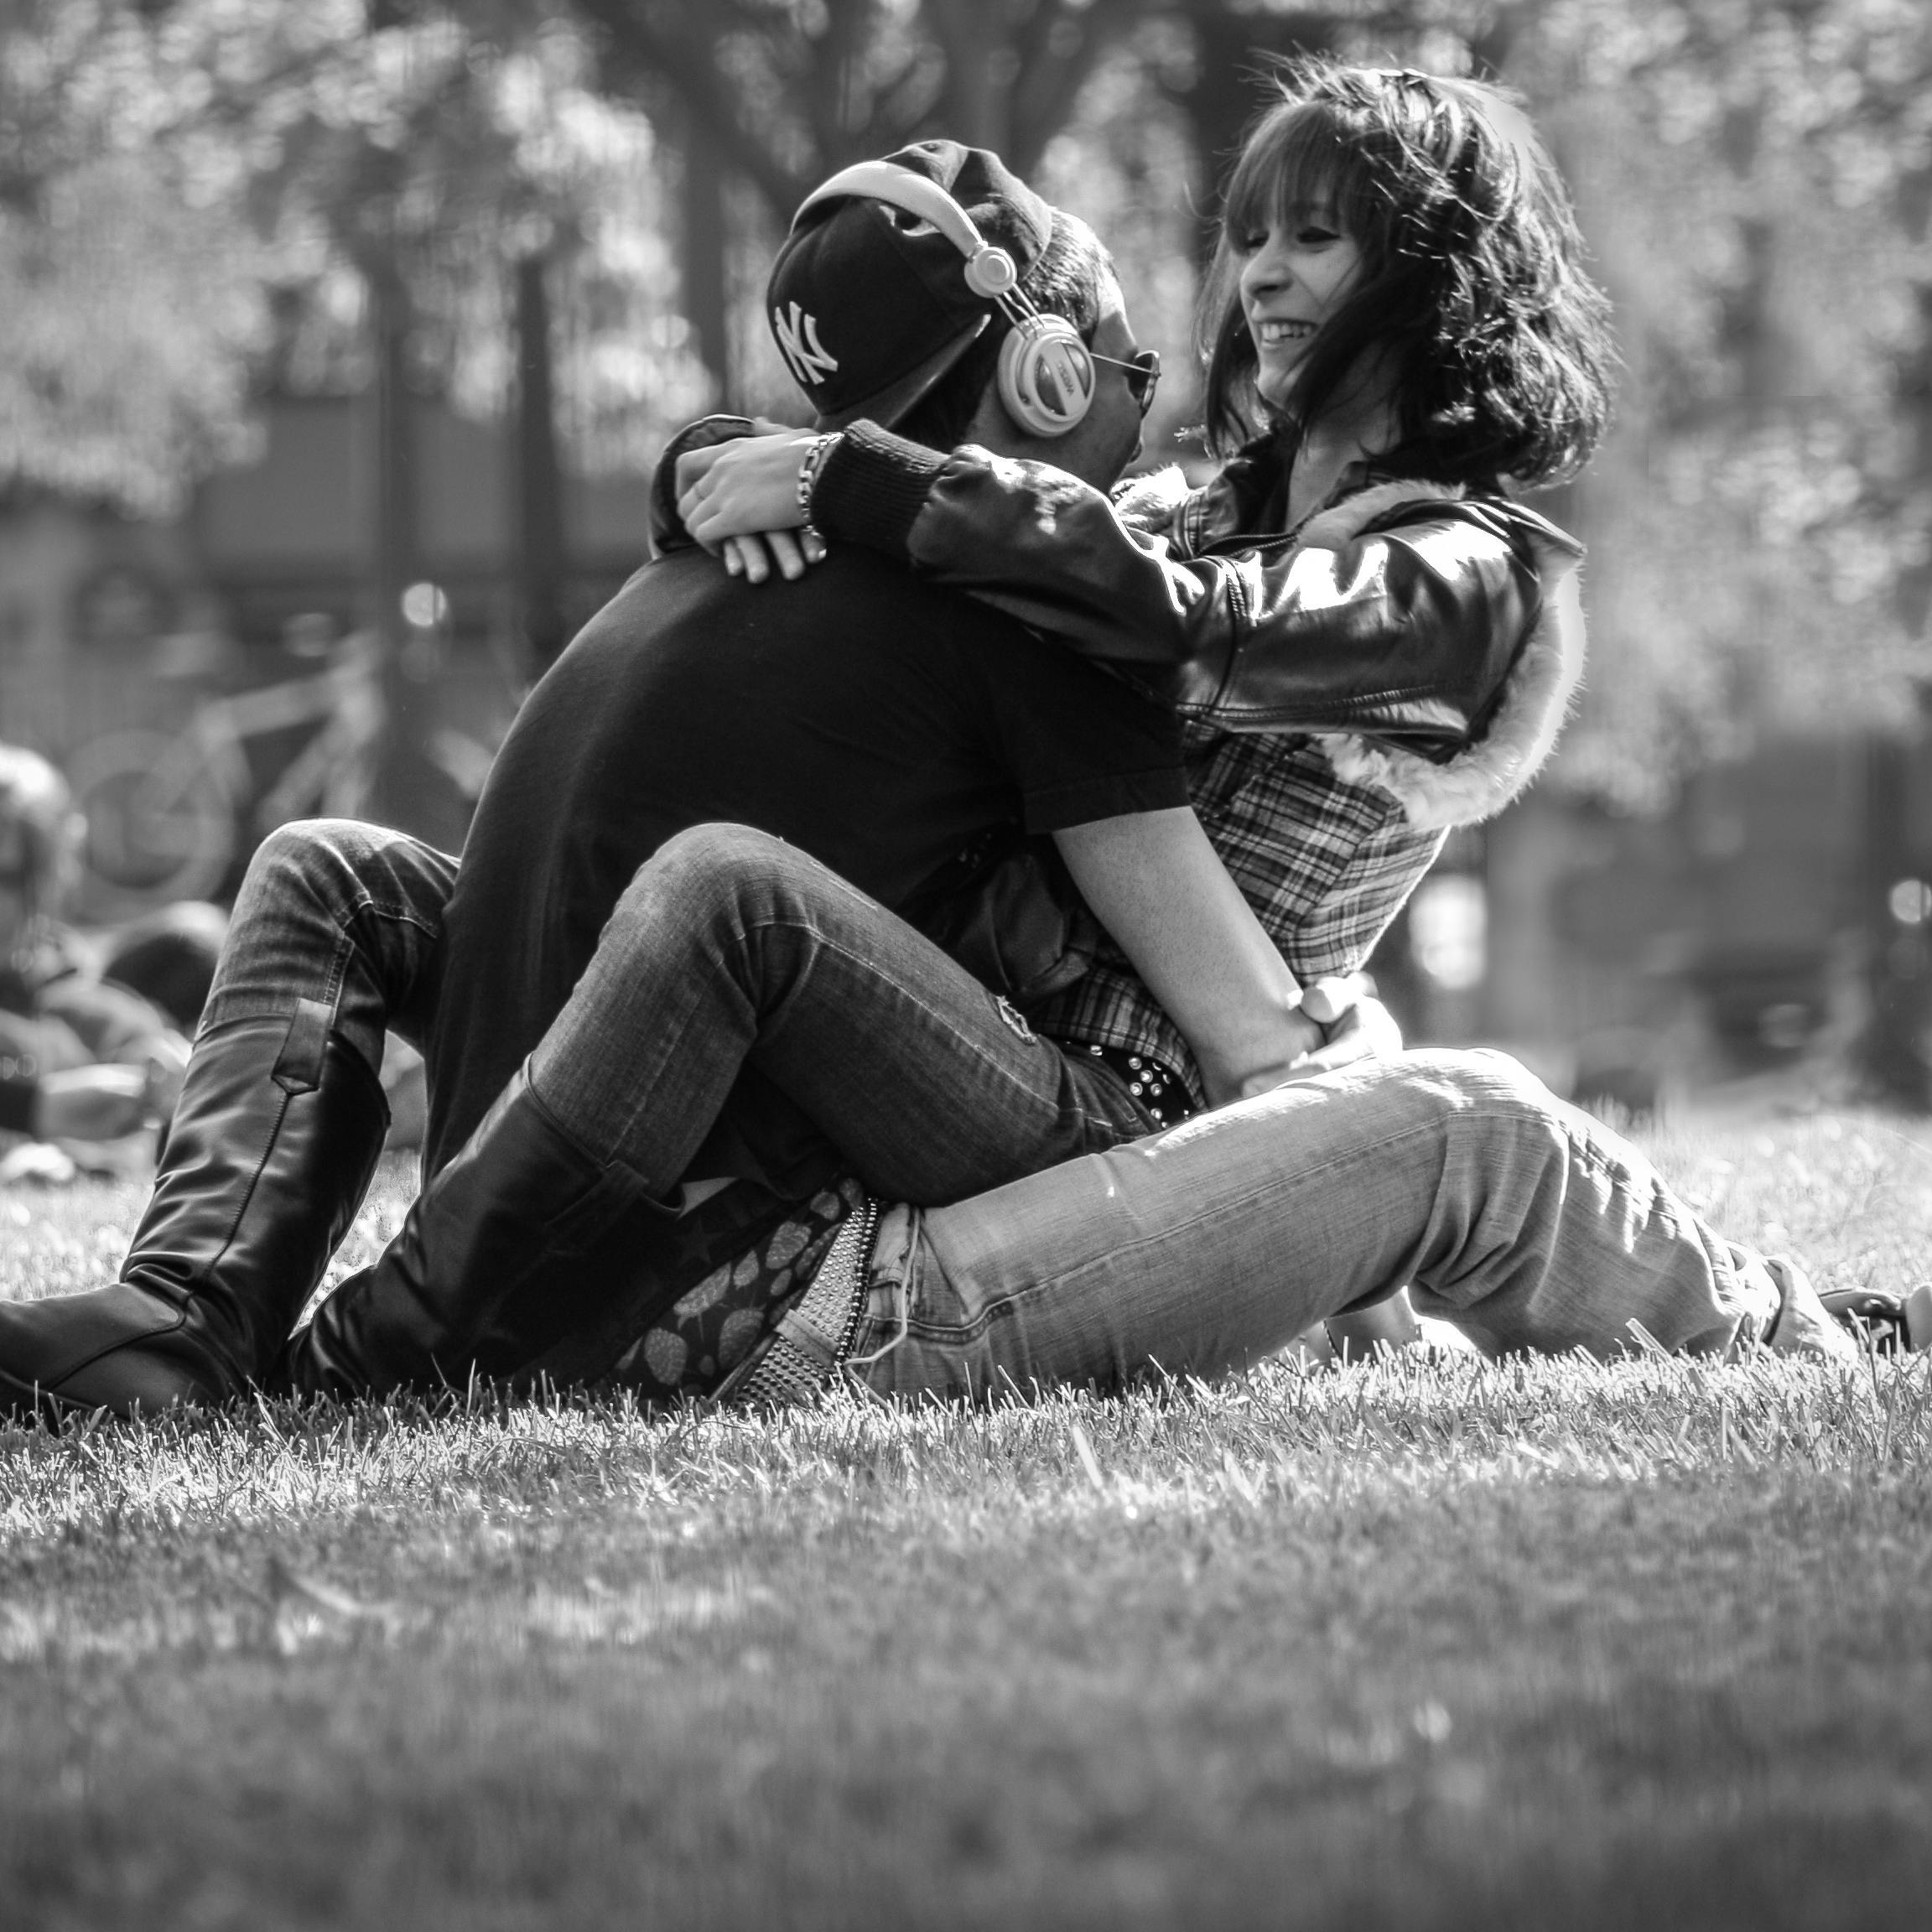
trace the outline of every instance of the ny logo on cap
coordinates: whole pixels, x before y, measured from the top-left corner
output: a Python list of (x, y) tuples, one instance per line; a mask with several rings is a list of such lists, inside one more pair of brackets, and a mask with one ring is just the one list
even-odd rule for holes
[(815, 318), (802, 310), (797, 301), (789, 304), (789, 313), (774, 308), (771, 318), (773, 332), (781, 351), (797, 382), (807, 387), (819, 384), (839, 369), (838, 359), (826, 351), (819, 338)]

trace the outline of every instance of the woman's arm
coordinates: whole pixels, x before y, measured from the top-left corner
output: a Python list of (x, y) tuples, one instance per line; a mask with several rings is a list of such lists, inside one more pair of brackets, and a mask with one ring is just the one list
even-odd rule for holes
[(1288, 1078), (1296, 1061), (1324, 1045), (1323, 1029), (1301, 1010), (1301, 989), (1218, 856), (1192, 809), (1183, 808), (1106, 818), (1056, 832), (1052, 836), (1083, 896), (1187, 1041), (1200, 1067), (1211, 1104), (1222, 1104), (1263, 1090)]
[[(1171, 538), (1129, 529), (1106, 496), (1051, 465), (1002, 459), (971, 445), (943, 455), (863, 423), (848, 429), (822, 465), (808, 501), (813, 524), (829, 539), (857, 542), (901, 560), (930, 579), (968, 591), (1092, 656), (1124, 665), (1181, 707), (1234, 730), (1355, 731), (1441, 759), (1478, 737), (1541, 602), (1540, 570), (1572, 567), (1580, 550), (1565, 534), (1519, 506), (1406, 484), (1368, 527), (1322, 530), (1319, 517), (1294, 540), (1268, 533), (1229, 536), (1192, 556)], [(740, 532), (803, 518), (805, 506), (785, 499), (808, 439), (747, 439), (679, 465), (679, 504), (693, 536), (714, 548)]]

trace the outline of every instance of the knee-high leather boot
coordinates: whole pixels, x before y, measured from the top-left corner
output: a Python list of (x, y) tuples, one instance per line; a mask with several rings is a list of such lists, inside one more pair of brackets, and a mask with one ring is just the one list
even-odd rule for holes
[(548, 1298), (573, 1306), (582, 1300), (581, 1275), (600, 1238), (631, 1214), (654, 1221), (669, 1217), (632, 1170), (590, 1156), (556, 1120), (520, 1070), (456, 1156), (427, 1184), (379, 1261), (343, 1281), (291, 1341), (284, 1358), (284, 1381), (299, 1394), (380, 1394), (403, 1387), (465, 1385), (497, 1316), (513, 1296), (532, 1331), (527, 1353), (538, 1353), (548, 1339), (537, 1317)]
[(304, 999), (293, 1016), (235, 1021), (202, 1038), (192, 1055), (148, 1207), (115, 1285), (80, 1295), (0, 1306), (0, 1405), (50, 1415), (104, 1407), (118, 1415), (222, 1401), (267, 1379), (293, 1325), (361, 1204), (382, 1148), (389, 1114), (379, 1080), (358, 1052), (331, 1029), (331, 1009)]

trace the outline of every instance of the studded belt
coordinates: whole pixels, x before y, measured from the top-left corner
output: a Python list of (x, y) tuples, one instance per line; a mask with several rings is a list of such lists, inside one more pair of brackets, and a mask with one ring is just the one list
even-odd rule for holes
[(1177, 1073), (1151, 1056), (1122, 1047), (1088, 1043), (1083, 1046), (1070, 1046), (1064, 1050), (1072, 1056), (1084, 1056), (1110, 1070), (1161, 1129), (1176, 1125), (1196, 1110), (1187, 1087)]

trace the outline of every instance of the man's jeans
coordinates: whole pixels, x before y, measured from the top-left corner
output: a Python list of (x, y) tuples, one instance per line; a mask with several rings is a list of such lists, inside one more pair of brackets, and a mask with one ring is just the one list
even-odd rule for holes
[(869, 1385), (883, 1393), (980, 1395), (1072, 1384), (1110, 1389), (1151, 1368), (1207, 1377), (1264, 1358), (1325, 1317), (1410, 1286), (1418, 1312), (1451, 1320), (1486, 1351), (1587, 1349), (1601, 1354), (1633, 1346), (1633, 1320), (1665, 1348), (1725, 1352), (1768, 1332), (1781, 1301), (1764, 1261), (1705, 1227), (1632, 1145), (1555, 1098), (1507, 1056), (1488, 1052), (1422, 1052), (1360, 1066), (1273, 1093), (939, 1210), (888, 1210), (874, 1253), (869, 1314), (853, 1348)]
[[(658, 1195), (674, 1188), (745, 1068), (801, 1110), (873, 1191), (916, 1202), (945, 1201), (1145, 1132), (1152, 1121), (1111, 1074), (1059, 1051), (916, 931), (791, 845), (745, 828), (709, 825), (679, 834), (641, 868), (613, 911), (593, 960), (529, 1062), (532, 1085), (562, 1125), (596, 1159), (625, 1162)], [(204, 1018), (202, 1034), (240, 1018), (289, 1014), (302, 997), (329, 1005), (339, 1031), (379, 1070), (385, 1026), (415, 1044), (424, 1037), (437, 996), (443, 912), (454, 884), (456, 861), (402, 834), (350, 821), (316, 821), (284, 827), (265, 841), (247, 872)]]
[(743, 1072), (750, 1072), (804, 1114), (873, 1192), (921, 1203), (949, 1201), (1146, 1132), (1152, 1120), (1113, 1075), (1036, 1036), (1021, 1015), (903, 921), (793, 846), (742, 826), (704, 825), (667, 840), (621, 895), (581, 979), (527, 1062), (531, 1088), (588, 1153), (626, 1166), (660, 1197), (678, 1184)]

